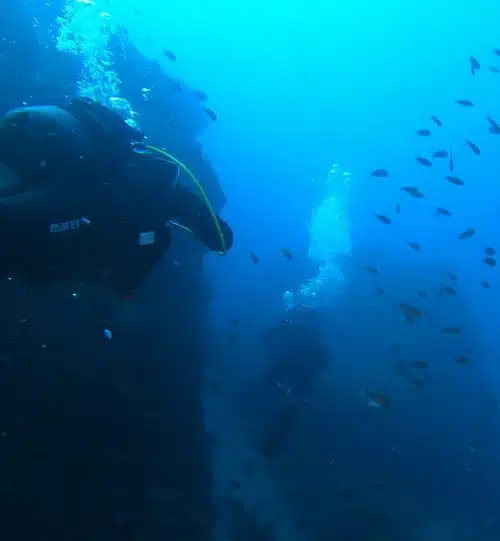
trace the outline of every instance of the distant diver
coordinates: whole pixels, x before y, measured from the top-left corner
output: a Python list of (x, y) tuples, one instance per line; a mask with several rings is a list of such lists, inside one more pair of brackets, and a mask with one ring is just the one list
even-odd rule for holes
[[(191, 171), (179, 160), (162, 150), (147, 144), (142, 133), (125, 122), (118, 113), (91, 99), (76, 98), (63, 108), (51, 106), (24, 107), (9, 111), (0, 121), (0, 279), (18, 273), (30, 286), (76, 280), (102, 283), (123, 296), (134, 292), (149, 272), (163, 257), (171, 243), (170, 223), (176, 223), (189, 230), (210, 250), (224, 253), (232, 247), (233, 233), (228, 224), (215, 214), (205, 192)], [(194, 184), (200, 196), (176, 181), (181, 171), (186, 173)]]
[(321, 337), (321, 329), (320, 314), (306, 307), (289, 311), (286, 318), (277, 325), (267, 330), (262, 337), (268, 356), (268, 364), (262, 385), (263, 393), (281, 393), (281, 398), (277, 413), (271, 423), (266, 427), (261, 449), (266, 457), (272, 459), (280, 455), (285, 449), (301, 406), (310, 395), (312, 388), (324, 370), (328, 367), (329, 357), (328, 350)]

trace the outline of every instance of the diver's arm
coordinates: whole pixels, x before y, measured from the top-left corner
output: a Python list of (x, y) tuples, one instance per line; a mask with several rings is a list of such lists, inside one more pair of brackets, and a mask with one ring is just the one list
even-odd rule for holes
[[(215, 251), (224, 252), (229, 250), (233, 243), (233, 233), (231, 228), (224, 220), (217, 216), (214, 217), (203, 200), (184, 186), (177, 184), (172, 190), (172, 219), (178, 220), (181, 224), (191, 230), (195, 237), (211, 250)], [(217, 227), (217, 222), (219, 225), (220, 230)]]

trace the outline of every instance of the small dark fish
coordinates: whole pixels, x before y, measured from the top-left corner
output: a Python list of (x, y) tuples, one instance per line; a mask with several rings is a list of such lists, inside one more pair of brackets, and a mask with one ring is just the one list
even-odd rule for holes
[(425, 389), (426, 381), (419, 378), (410, 378), (409, 380), (412, 385), (419, 391), (423, 391)]
[(498, 135), (499, 133), (500, 135), (500, 125), (492, 118), (488, 116), (487, 119), (490, 125), (489, 130), (490, 133)]
[(473, 107), (474, 105), (472, 101), (465, 99), (459, 99), (461, 100), (456, 100), (456, 104), (460, 105), (464, 107)]
[(197, 98), (201, 101), (207, 101), (208, 97), (208, 96), (204, 91), (198, 90), (194, 90), (193, 92)]
[(442, 215), (443, 216), (451, 216), (451, 215), (450, 211), (446, 209), (441, 207), (437, 207), (436, 211), (438, 216)]
[(421, 248), (419, 244), (412, 242), (408, 242), (409, 247), (410, 247), (415, 251), (421, 251)]
[(432, 157), (435, 159), (444, 158), (448, 157), (448, 151), (443, 149), (439, 149), (432, 154)]
[(232, 490), (239, 490), (241, 487), (241, 483), (237, 480), (234, 479), (230, 481), (229, 485)]
[(251, 252), (250, 253), (251, 260), (254, 264), (258, 264), (260, 261), (260, 259), (255, 253)]
[(485, 254), (491, 256), (492, 256), (496, 255), (496, 251), (495, 249), (491, 247), (487, 247), (485, 250)]
[(422, 298), (428, 298), (428, 297), (427, 293), (423, 290), (417, 290), (416, 292), (419, 297)]
[(216, 121), (218, 117), (217, 116), (215, 112), (211, 109), (207, 107), (203, 107), (203, 109), (206, 114), (212, 121)]
[(445, 286), (438, 290), (442, 293), (444, 293), (452, 296), (456, 296), (457, 293), (455, 289), (451, 286)]
[(412, 361), (411, 364), (414, 368), (419, 369), (425, 370), (428, 369), (428, 361), (426, 360), (414, 360), (416, 361)]
[(409, 324), (413, 324), (422, 316), (422, 312), (415, 307), (410, 305), (406, 303), (400, 303), (399, 306), (406, 320)]
[(477, 231), (473, 228), (468, 228), (459, 235), (458, 238), (459, 240), (463, 240), (472, 237), (476, 232)]
[(372, 176), (380, 178), (387, 177), (389, 176), (389, 174), (387, 170), (383, 169), (375, 169), (370, 173), (371, 175)]
[(427, 129), (419, 129), (421, 130), (417, 130), (416, 133), (419, 136), (425, 136), (423, 137), (429, 136), (431, 135), (431, 131)]
[(490, 283), (487, 281), (481, 281), (480, 284), (483, 288), (488, 289), (490, 288)]
[(466, 144), (467, 144), (475, 155), (480, 155), (480, 150), (478, 146), (469, 140), (467, 139), (465, 139)]
[(488, 70), (493, 73), (498, 74), (500, 74), (500, 68), (499, 68), (495, 66), (488, 66)]
[(454, 166), (454, 161), (452, 151), (450, 150), (449, 168), (450, 171), (453, 172), (455, 167)]
[(441, 121), (438, 117), (434, 116), (431, 116), (431, 118), (435, 124), (441, 127), (443, 125)]
[(465, 365), (470, 363), (470, 361), (469, 357), (463, 356), (457, 356), (456, 359), (455, 358), (457, 364), (460, 364)]
[(442, 329), (442, 333), (448, 335), (452, 335), (457, 336), (461, 334), (461, 328), (457, 327), (445, 327), (443, 328)]
[(177, 59), (176, 55), (171, 51), (169, 50), (164, 50), (164, 56), (166, 56), (169, 60), (174, 61), (178, 60)]
[(457, 274), (453, 273), (447, 273), (448, 277), (451, 281), (456, 282), (458, 281), (458, 277)]
[(496, 260), (494, 257), (488, 256), (483, 259), (483, 261), (484, 263), (492, 268), (496, 267)]
[(400, 205), (396, 205), (396, 209), (395, 210), (396, 214), (400, 214)]
[(284, 248), (283, 247), (280, 251), (281, 255), (286, 259), (290, 261), (293, 259), (293, 255), (292, 254), (288, 249)]
[(424, 194), (416, 187), (410, 186), (406, 186), (401, 188), (401, 191), (403, 191), (415, 198), (423, 198)]
[(418, 156), (415, 158), (418, 163), (425, 167), (430, 167), (432, 166), (432, 162), (426, 158)]
[(368, 265), (366, 265), (365, 268), (367, 271), (374, 274), (378, 272), (378, 269), (376, 267)]
[(494, 50), (493, 48), (493, 54), (496, 56), (500, 56), (500, 50), (499, 48), (495, 48)]
[(392, 222), (392, 220), (388, 217), (387, 216), (375, 213), (375, 217), (380, 221), (385, 224), (391, 224)]
[(464, 185), (464, 181), (458, 177), (454, 176), (446, 176), (445, 179), (451, 183), (456, 185), (458, 186), (462, 186)]
[(480, 64), (476, 57), (471, 56), (469, 59), (470, 67), (472, 75), (475, 75), (476, 71), (480, 69)]
[(237, 319), (231, 319), (230, 322), (231, 325), (237, 325), (239, 324), (239, 320)]
[(384, 294), (384, 289), (379, 286), (376, 286), (376, 290), (379, 295)]

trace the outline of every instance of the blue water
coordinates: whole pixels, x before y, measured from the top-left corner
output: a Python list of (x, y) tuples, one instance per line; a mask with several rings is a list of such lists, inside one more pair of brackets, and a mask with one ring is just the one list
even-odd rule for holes
[[(279, 518), (321, 540), (342, 523), (365, 523), (348, 539), (419, 539), (427, 541), (498, 540), (500, 495), (499, 454), (500, 342), (497, 330), (500, 301), (498, 270), (482, 263), (486, 247), (498, 248), (499, 207), (498, 194), (500, 136), (488, 133), (487, 115), (500, 122), (500, 75), (487, 68), (500, 64), (492, 49), (500, 47), (500, 5), (490, 0), (479, 2), (416, 1), (292, 2), (257, 2), (145, 1), (140, 4), (96, 1), (87, 6), (67, 1), (75, 10), (70, 26), (81, 16), (93, 29), (91, 44), (81, 52), (88, 62), (82, 85), (100, 79), (100, 100), (120, 96), (120, 87), (106, 58), (107, 36), (117, 23), (126, 27), (133, 42), (145, 55), (159, 60), (167, 73), (205, 91), (219, 119), (204, 131), (201, 141), (222, 182), (228, 200), (222, 215), (235, 227), (235, 247), (227, 257), (207, 256), (205, 266), (213, 285), (213, 326), (225, 384), (238, 390), (266, 361), (259, 333), (280, 320), (290, 305), (311, 305), (321, 310), (331, 357), (330, 367), (302, 413), (287, 455), (271, 469), (263, 465), (259, 484), (238, 470), (238, 453), (249, 452), (253, 441), (234, 431), (229, 453), (234, 458), (230, 476), (240, 475), (247, 499), (267, 505), (259, 490), (277, 490), (272, 497), (281, 498)], [(429, 365), (423, 392), (395, 371), (394, 363), (408, 363), (425, 358)], [(453, 152), (455, 171), (450, 173), (446, 159), (424, 168), (414, 160), (442, 148)], [(365, 393), (366, 388), (387, 394), (391, 408), (370, 408)], [(214, 425), (234, 408), (233, 396), (210, 408)], [(412, 325), (407, 324), (398, 304), (403, 302), (419, 308), (423, 315)], [(393, 525), (398, 534), (379, 534), (374, 515)], [(402, 186), (417, 186), (426, 196), (418, 200), (401, 191)], [(466, 185), (458, 187), (444, 180), (445, 175), (459, 175)], [(481, 68), (473, 77), (469, 62), (471, 54), (481, 62)], [(454, 285), (457, 296), (435, 294), (446, 285)], [(443, 335), (442, 327), (461, 327), (460, 336)], [(471, 227), (477, 231), (470, 239), (458, 240), (458, 234)], [(465, 137), (480, 147), (479, 157), (465, 145)], [(369, 171), (386, 168), (388, 178), (375, 178)], [(451, 217), (435, 215), (437, 206), (451, 210)], [(392, 217), (392, 224), (382, 224), (373, 213)], [(247, 419), (231, 419), (245, 434)], [(432, 129), (431, 137), (418, 137), (416, 129)], [(463, 108), (455, 100), (470, 99), (475, 107)], [(283, 247), (293, 252), (292, 262), (281, 256)], [(164, 48), (175, 52), (175, 63), (164, 56)], [(455, 362), (463, 354), (471, 359), (467, 366)], [(407, 243), (418, 242), (423, 249), (416, 253)], [(251, 262), (250, 251), (260, 256), (260, 264)], [(448, 272), (458, 275), (458, 283), (451, 284)], [(442, 128), (431, 121), (431, 114), (442, 120)], [(376, 275), (365, 270), (366, 264), (378, 268)], [(226, 345), (228, 327), (235, 339)], [(479, 284), (487, 279), (489, 290)]]

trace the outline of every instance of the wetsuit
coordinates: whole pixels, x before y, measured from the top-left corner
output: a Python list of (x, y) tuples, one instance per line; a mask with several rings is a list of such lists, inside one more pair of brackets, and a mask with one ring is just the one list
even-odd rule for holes
[(262, 443), (262, 452), (269, 458), (274, 458), (284, 451), (301, 405), (307, 398), (313, 386), (323, 371), (327, 368), (329, 356), (327, 348), (321, 339), (321, 333), (318, 327), (319, 320), (314, 312), (305, 309), (300, 314), (307, 324), (292, 320), (284, 320), (264, 333), (263, 340), (269, 359), (269, 365), (265, 376), (263, 388), (269, 393), (275, 394), (278, 390), (280, 404), (274, 420), (267, 425)]
[(78, 98), (64, 109), (53, 107), (28, 107), (9, 112), (0, 123), (0, 161), (16, 174), (19, 181), (0, 188), (0, 277), (14, 273), (21, 274), (30, 285), (68, 280), (95, 281), (105, 283), (122, 295), (134, 291), (146, 275), (164, 255), (170, 244), (171, 236), (168, 222), (174, 219), (188, 228), (212, 251), (228, 250), (232, 244), (232, 232), (227, 223), (217, 217), (224, 242), (206, 205), (197, 195), (175, 181), (179, 173), (176, 165), (149, 152), (136, 153), (134, 145), (142, 141), (142, 134), (125, 123), (118, 114), (93, 101)]

